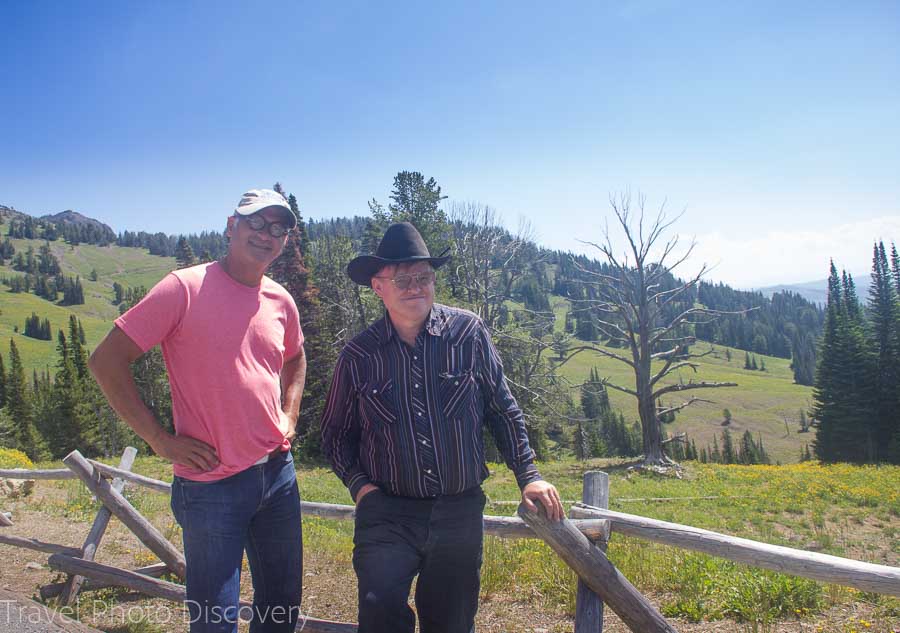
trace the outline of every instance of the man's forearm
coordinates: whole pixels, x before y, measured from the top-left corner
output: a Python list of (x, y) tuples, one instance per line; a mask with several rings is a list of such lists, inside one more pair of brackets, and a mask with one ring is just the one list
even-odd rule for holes
[(121, 358), (117, 359), (105, 352), (101, 344), (89, 360), (89, 367), (97, 382), (109, 403), (121, 419), (155, 450), (160, 437), (167, 432), (156, 419), (148, 407), (143, 403), (130, 370), (130, 363)]
[(156, 451), (160, 439), (166, 432), (144, 403), (131, 374), (131, 363), (141, 355), (141, 351), (127, 335), (116, 326), (100, 343), (88, 361), (88, 365), (101, 390), (112, 408), (126, 424)]
[(285, 363), (281, 373), (282, 389), (284, 396), (283, 411), (295, 424), (298, 417), (305, 384), (306, 368), (306, 357), (302, 346), (300, 353), (294, 358)]

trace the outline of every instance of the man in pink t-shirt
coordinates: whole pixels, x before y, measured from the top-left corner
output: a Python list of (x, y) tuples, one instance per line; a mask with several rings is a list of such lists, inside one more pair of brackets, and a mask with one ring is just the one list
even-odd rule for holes
[[(281, 194), (267, 189), (246, 192), (227, 224), (228, 253), (219, 261), (170, 272), (138, 304), (116, 320), (114, 328), (91, 356), (90, 368), (112, 407), (158, 454), (174, 463), (171, 507), (182, 529), (187, 567), (186, 588), (191, 633), (235, 633), (239, 614), (251, 618), (251, 633), (293, 631), (299, 619), (302, 582), (302, 549), (300, 499), (291, 452), (305, 379), (306, 363), (298, 311), (290, 293), (263, 274), (282, 251), (288, 233), (298, 220)], [(129, 365), (157, 344), (161, 345), (172, 391), (174, 435), (166, 431), (140, 399)], [(252, 612), (242, 614), (239, 605), (241, 563), (246, 550), (255, 592)]]

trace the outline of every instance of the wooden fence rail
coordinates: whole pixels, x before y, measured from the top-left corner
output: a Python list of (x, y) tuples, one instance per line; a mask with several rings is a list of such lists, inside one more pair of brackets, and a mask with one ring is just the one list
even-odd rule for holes
[(900, 568), (857, 561), (841, 557), (768, 544), (702, 529), (579, 504), (572, 509), (573, 516), (584, 518), (603, 518), (611, 520), (612, 531), (668, 545), (696, 551), (757, 567), (825, 582), (853, 587), (865, 591), (896, 596), (900, 596)]

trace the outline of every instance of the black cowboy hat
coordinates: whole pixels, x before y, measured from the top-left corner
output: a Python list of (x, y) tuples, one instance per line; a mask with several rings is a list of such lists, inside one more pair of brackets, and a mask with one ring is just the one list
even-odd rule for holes
[(394, 223), (386, 230), (380, 242), (374, 255), (365, 255), (359, 256), (349, 262), (346, 269), (348, 275), (356, 284), (370, 286), (372, 277), (384, 266), (410, 262), (428, 261), (435, 270), (450, 260), (449, 256), (432, 257), (423, 239), (417, 229), (410, 222)]

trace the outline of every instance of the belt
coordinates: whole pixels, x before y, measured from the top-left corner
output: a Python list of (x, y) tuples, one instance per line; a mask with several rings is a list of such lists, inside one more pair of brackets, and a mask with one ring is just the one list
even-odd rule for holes
[(287, 451), (276, 450), (262, 456), (262, 457), (253, 464), (254, 466), (264, 464), (273, 459), (277, 457), (283, 457)]

